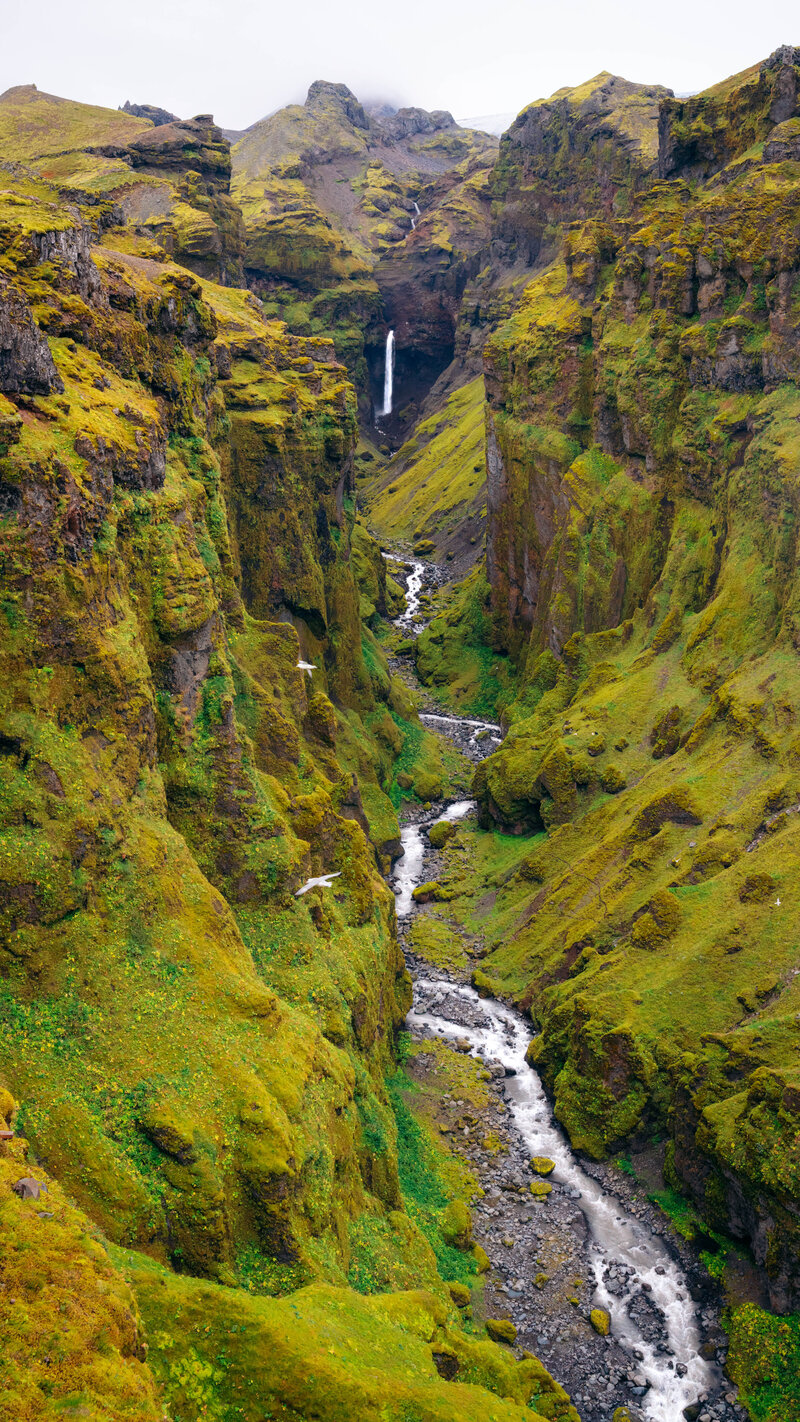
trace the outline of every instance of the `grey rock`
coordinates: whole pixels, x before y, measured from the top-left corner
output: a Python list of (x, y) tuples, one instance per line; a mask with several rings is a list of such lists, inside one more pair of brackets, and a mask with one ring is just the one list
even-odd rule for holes
[(28, 301), (20, 291), (7, 282), (0, 285), (0, 391), (9, 394), (43, 395), (64, 390), (63, 382), (56, 369), (48, 342), (35, 323)]

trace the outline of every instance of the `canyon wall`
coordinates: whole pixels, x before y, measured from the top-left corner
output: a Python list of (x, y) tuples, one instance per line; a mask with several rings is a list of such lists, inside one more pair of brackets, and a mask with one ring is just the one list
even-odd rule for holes
[[(796, 987), (797, 805), (800, 800), (797, 527), (800, 494), (797, 459), (800, 258), (798, 52), (784, 49), (757, 68), (691, 100), (653, 102), (629, 87), (616, 123), (586, 130), (586, 101), (563, 100), (520, 120), (503, 142), (498, 172), (521, 150), (521, 171), (537, 178), (537, 206), (566, 220), (551, 261), (527, 287), (518, 309), (486, 345), (488, 570), (493, 641), (520, 669), (506, 743), (478, 771), (476, 784), (486, 825), (539, 835), (515, 882), (519, 911), (511, 939), (490, 958), (501, 981), (513, 982), (542, 1029), (534, 1053), (574, 1142), (597, 1154), (653, 1132), (666, 1134), (668, 1168), (711, 1223), (747, 1241), (767, 1273), (775, 1307), (798, 1305)], [(644, 116), (647, 126), (647, 171), (633, 163), (630, 133)]]

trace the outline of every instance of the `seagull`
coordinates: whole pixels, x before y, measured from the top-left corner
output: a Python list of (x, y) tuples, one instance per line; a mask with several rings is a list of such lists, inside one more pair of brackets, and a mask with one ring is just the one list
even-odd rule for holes
[(299, 890), (295, 892), (295, 897), (300, 897), (315, 887), (328, 888), (332, 887), (332, 880), (341, 875), (341, 871), (337, 871), (327, 873), (317, 877), (313, 877), (307, 880)]
[(313, 670), (317, 669), (316, 664), (311, 664), (301, 659), (297, 664), (297, 669), (308, 673), (309, 677), (311, 677)]
[(776, 907), (780, 907), (781, 903), (780, 898), (777, 898), (774, 905)]

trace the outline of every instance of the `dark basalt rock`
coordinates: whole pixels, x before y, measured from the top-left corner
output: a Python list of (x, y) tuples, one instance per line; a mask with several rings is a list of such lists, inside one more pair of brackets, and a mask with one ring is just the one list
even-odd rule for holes
[(178, 116), (160, 107), (147, 104), (132, 104), (127, 99), (121, 107), (121, 111), (129, 114), (134, 117), (149, 119), (157, 127), (179, 121)]
[(231, 168), (230, 146), (219, 127), (214, 124), (212, 116), (203, 114), (188, 120), (176, 120), (144, 132), (131, 142), (129, 152), (132, 164), (136, 168), (163, 170), (183, 174), (188, 168), (198, 173), (215, 188), (227, 193), (229, 189)]
[(64, 390), (63, 382), (57, 371), (46, 339), (39, 330), (34, 320), (27, 300), (17, 289), (8, 284), (0, 284), (0, 391), (11, 394), (43, 395)]

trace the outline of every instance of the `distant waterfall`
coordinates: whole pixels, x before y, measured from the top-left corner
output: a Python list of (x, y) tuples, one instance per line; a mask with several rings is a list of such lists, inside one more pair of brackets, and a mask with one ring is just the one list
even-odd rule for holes
[[(421, 215), (419, 206), (415, 200), (413, 205), (415, 210), (416, 216), (418, 217)], [(411, 225), (413, 231), (416, 227), (416, 222), (415, 217), (411, 217)]]
[(382, 415), (387, 416), (392, 413), (393, 401), (393, 384), (395, 353), (395, 345), (394, 330), (389, 330), (386, 341), (384, 385), (384, 395)]

